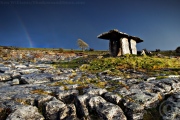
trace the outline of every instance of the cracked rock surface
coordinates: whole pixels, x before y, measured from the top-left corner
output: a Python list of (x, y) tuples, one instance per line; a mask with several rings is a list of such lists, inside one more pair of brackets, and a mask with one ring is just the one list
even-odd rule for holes
[[(151, 114), (157, 115), (160, 119), (167, 120), (180, 120), (180, 78), (172, 75), (167, 78), (158, 80), (154, 77), (147, 80), (146, 81), (132, 78), (126, 79), (120, 76), (110, 76), (101, 73), (95, 74), (86, 73), (76, 69), (55, 69), (50, 64), (17, 63), (12, 63), (9, 65), (2, 63), (0, 65), (0, 120), (143, 120), (149, 120), (149, 114), (153, 117)], [(10, 66), (13, 64), (14, 67)]]

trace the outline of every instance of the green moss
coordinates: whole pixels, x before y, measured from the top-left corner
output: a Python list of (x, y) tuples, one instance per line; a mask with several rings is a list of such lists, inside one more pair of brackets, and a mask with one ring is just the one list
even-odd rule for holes
[(157, 80), (162, 79), (168, 78), (168, 76), (157, 76), (156, 78)]
[(31, 93), (34, 94), (49, 95), (55, 95), (53, 93), (45, 91), (46, 90), (40, 89), (35, 89), (37, 90), (32, 90)]
[(94, 73), (95, 72), (101, 72), (107, 70), (114, 71), (111, 73), (120, 75), (123, 74), (119, 71), (117, 70), (126, 69), (133, 69), (137, 71), (152, 72), (150, 71), (159, 70), (165, 68), (180, 68), (180, 64), (179, 60), (174, 58), (175, 59), (163, 58), (152, 57), (144, 56), (135, 56), (128, 55), (118, 58), (111, 58), (113, 57), (99, 59), (95, 59), (90, 62), (89, 65), (84, 66), (86, 67), (81, 67), (82, 69), (86, 71), (90, 71)]

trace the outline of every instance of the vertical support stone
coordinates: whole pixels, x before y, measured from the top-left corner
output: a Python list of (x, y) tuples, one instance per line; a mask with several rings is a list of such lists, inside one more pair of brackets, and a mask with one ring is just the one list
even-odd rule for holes
[(122, 55), (122, 51), (120, 47), (119, 50), (119, 51), (117, 56), (121, 56)]
[(121, 56), (122, 54), (122, 46), (121, 39), (119, 39), (119, 51), (117, 56)]
[(132, 51), (131, 50), (132, 54), (138, 55), (137, 54), (136, 41), (132, 39), (131, 38), (130, 42), (131, 49)]
[(113, 53), (112, 49), (113, 45), (113, 41), (111, 40), (109, 40), (109, 49), (111, 56)]
[(122, 55), (129, 54), (130, 54), (129, 45), (128, 38), (121, 38), (121, 45), (122, 51)]
[(109, 45), (110, 53), (113, 57), (116, 57), (118, 55), (119, 49), (119, 41), (115, 39), (113, 39), (109, 41)]

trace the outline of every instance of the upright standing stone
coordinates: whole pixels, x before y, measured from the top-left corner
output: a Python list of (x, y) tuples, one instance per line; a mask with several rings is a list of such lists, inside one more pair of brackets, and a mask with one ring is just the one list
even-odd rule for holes
[(129, 45), (128, 39), (127, 38), (123, 38), (121, 39), (122, 51), (122, 55), (129, 54), (130, 54)]
[(113, 45), (113, 41), (111, 40), (109, 40), (109, 49), (111, 56), (113, 54), (113, 50), (112, 49)]
[(132, 53), (133, 54), (137, 55), (137, 54), (136, 41), (132, 39), (131, 38), (130, 42)]

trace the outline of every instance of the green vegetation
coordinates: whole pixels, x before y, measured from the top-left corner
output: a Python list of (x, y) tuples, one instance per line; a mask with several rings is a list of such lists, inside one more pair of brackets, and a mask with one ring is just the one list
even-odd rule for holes
[(156, 52), (152, 52), (154, 56), (155, 55), (160, 54), (164, 56), (178, 56), (180, 54), (176, 53), (176, 51), (169, 50), (167, 51), (162, 51)]
[(54, 93), (49, 92), (42, 89), (35, 89), (37, 90), (32, 90), (31, 93), (34, 94), (49, 95), (54, 96), (55, 96)]
[(112, 57), (100, 59), (96, 59), (92, 60), (89, 64), (85, 66), (81, 66), (81, 70), (93, 72), (93, 73), (97, 72), (101, 72), (107, 70), (113, 71), (113, 73), (115, 72), (119, 72), (119, 70), (124, 69), (132, 69), (137, 71), (148, 72), (154, 71), (156, 70), (160, 70), (166, 68), (180, 68), (180, 61), (176, 58), (161, 58), (155, 57), (141, 56), (128, 55), (118, 58), (112, 58)]
[(91, 55), (87, 57), (81, 57), (73, 60), (69, 62), (59, 61), (61, 62), (56, 62), (52, 63), (55, 67), (66, 68), (77, 68), (82, 65), (85, 64), (89, 64), (91, 60), (92, 61), (94, 59), (96, 59), (96, 56), (92, 55)]
[[(123, 70), (131, 69), (135, 71), (144, 72), (150, 75), (162, 76), (162, 74), (167, 75), (176, 75), (180, 74), (180, 62), (179, 58), (172, 58), (164, 56), (163, 58), (155, 56), (141, 56), (129, 55), (125, 55), (121, 57), (115, 57), (117, 58), (109, 57), (109, 56), (107, 51), (84, 51), (83, 53), (87, 55), (86, 57), (81, 57), (77, 59), (75, 59), (69, 62), (60, 61), (60, 62), (53, 63), (54, 66), (58, 68), (58, 67), (63, 68), (79, 68), (83, 71), (94, 73), (106, 71), (108, 70), (108, 74), (111, 75), (121, 75), (126, 77), (127, 78), (130, 76), (128, 75), (130, 74), (126, 73), (120, 71)], [(81, 51), (76, 51), (76, 53), (80, 52)], [(99, 58), (98, 59), (99, 56), (103, 56)], [(164, 70), (164, 69), (168, 69), (169, 70)], [(165, 53), (168, 54), (168, 52)]]
[(59, 48), (59, 52), (61, 53), (65, 50), (63, 48)]

